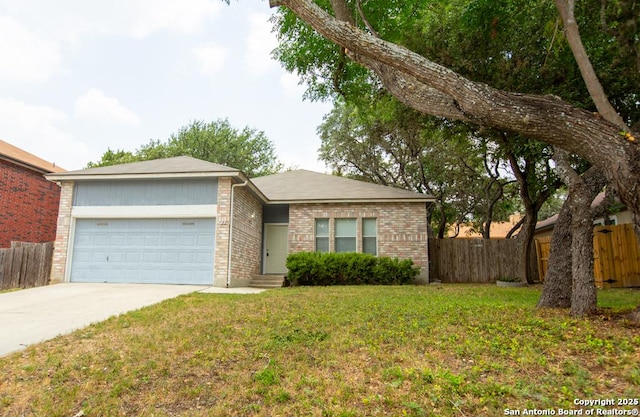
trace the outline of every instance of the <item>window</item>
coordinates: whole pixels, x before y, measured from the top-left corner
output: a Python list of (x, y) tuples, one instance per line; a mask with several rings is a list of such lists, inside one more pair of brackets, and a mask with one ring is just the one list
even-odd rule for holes
[(374, 218), (363, 218), (362, 221), (362, 252), (374, 255), (377, 255), (377, 220)]
[(315, 234), (316, 248), (316, 252), (329, 252), (329, 219), (315, 219)]
[(356, 219), (335, 219), (335, 252), (356, 252)]

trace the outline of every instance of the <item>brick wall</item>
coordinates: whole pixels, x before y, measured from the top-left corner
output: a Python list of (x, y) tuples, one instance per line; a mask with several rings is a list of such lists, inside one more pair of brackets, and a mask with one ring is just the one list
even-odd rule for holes
[(229, 246), (230, 214), (231, 178), (219, 178), (218, 183), (217, 218), (216, 231), (215, 253), (214, 260), (214, 286), (221, 287), (225, 287), (227, 280), (228, 250)]
[(247, 286), (252, 275), (260, 273), (262, 246), (262, 204), (244, 187), (236, 187), (234, 193), (234, 211), (232, 245), (232, 277), (231, 286), (237, 287), (242, 286)]
[(289, 253), (304, 251), (315, 251), (315, 218), (330, 218), (330, 230), (329, 243), (330, 251), (334, 251), (334, 230), (333, 219), (340, 218), (356, 218), (357, 234), (356, 239), (357, 251), (362, 252), (362, 218), (377, 218), (377, 244), (379, 256), (397, 257), (403, 259), (412, 259), (415, 264), (421, 267), (420, 281), (428, 281), (428, 242), (426, 218), (426, 205), (422, 203), (365, 203), (361, 204), (292, 204), (289, 209)]
[(73, 202), (74, 182), (63, 182), (61, 186), (60, 202), (57, 223), (57, 231), (54, 246), (54, 250), (51, 275), (51, 283), (59, 283), (64, 282), (65, 278), (66, 266), (68, 253), (71, 216)]
[[(247, 286), (251, 276), (260, 272), (262, 237), (262, 205), (244, 186), (237, 186), (234, 190), (234, 201), (231, 264), (231, 287)], [(226, 286), (228, 270), (227, 266), (229, 261), (228, 254), (229, 242), (230, 218), (231, 180), (227, 178), (220, 178), (218, 186), (218, 197), (217, 224), (215, 254), (214, 286), (222, 287)]]
[(60, 187), (56, 184), (45, 179), (42, 174), (4, 160), (0, 160), (0, 247), (9, 247), (11, 241), (22, 241), (38, 243), (54, 241), (56, 234), (56, 224), (58, 213), (58, 204), (60, 196)]

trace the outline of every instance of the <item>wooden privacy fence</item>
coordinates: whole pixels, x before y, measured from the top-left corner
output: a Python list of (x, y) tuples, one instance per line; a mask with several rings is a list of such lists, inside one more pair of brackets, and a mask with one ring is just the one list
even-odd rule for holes
[[(622, 287), (640, 287), (640, 247), (631, 224), (624, 224), (612, 226), (598, 226), (594, 228), (594, 276), (596, 284), (599, 288)], [(536, 238), (536, 245), (538, 256), (540, 280), (543, 280), (547, 271), (551, 237)]]
[(517, 239), (441, 239), (429, 238), (430, 281), (438, 280), (449, 283), (489, 283), (494, 282), (500, 278), (514, 277), (524, 280), (524, 271), (520, 266), (518, 253), (519, 243)]
[(53, 242), (39, 244), (18, 242), (12, 242), (10, 249), (0, 249), (0, 290), (15, 288), (26, 288), (47, 285), (49, 281), (51, 267), (53, 254)]

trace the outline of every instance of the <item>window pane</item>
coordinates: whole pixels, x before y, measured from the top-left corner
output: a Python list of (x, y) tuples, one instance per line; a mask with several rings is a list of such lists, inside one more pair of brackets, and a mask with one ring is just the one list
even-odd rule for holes
[(363, 253), (371, 254), (373, 255), (377, 255), (377, 247), (376, 238), (374, 237), (364, 237), (363, 240)]
[(356, 219), (335, 219), (335, 252), (356, 252)]
[(364, 218), (362, 221), (363, 232), (362, 243), (362, 249), (363, 253), (369, 253), (367, 254), (377, 255), (377, 222), (375, 218)]
[(376, 219), (372, 218), (366, 218), (362, 220), (363, 230), (363, 236), (369, 237), (373, 237), (377, 236), (377, 224)]
[(329, 252), (329, 238), (327, 237), (317, 237), (316, 240), (316, 252), (327, 253)]
[(316, 237), (328, 237), (329, 235), (329, 219), (316, 219), (316, 232), (315, 230)]
[(335, 252), (356, 252), (356, 237), (337, 237), (335, 240)]
[(354, 237), (355, 239), (356, 233), (356, 219), (335, 219), (335, 233), (336, 237)]
[(315, 219), (315, 236), (316, 252), (329, 252), (329, 219)]

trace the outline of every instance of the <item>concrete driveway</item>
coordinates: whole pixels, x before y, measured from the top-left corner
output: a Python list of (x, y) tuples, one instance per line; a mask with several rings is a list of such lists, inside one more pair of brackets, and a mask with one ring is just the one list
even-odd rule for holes
[(121, 284), (89, 284), (74, 283), (47, 286), (0, 294), (0, 357), (21, 349), (29, 345), (53, 338), (61, 334), (66, 334), (95, 322), (102, 321), (112, 316), (138, 309), (181, 295), (197, 291), (223, 293), (251, 293), (261, 291), (254, 289), (230, 289), (185, 285)]

